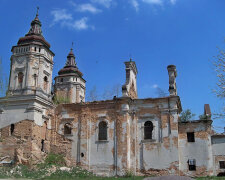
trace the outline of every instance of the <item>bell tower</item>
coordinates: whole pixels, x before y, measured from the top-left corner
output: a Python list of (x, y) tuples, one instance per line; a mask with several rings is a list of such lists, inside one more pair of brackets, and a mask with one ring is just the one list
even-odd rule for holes
[(54, 53), (50, 49), (50, 45), (45, 39), (42, 33), (41, 24), (38, 11), (34, 19), (31, 23), (30, 29), (26, 35), (18, 40), (17, 45), (13, 46), (11, 50), (12, 54), (10, 59), (11, 61), (10, 74), (9, 81), (9, 85), (6, 97), (0, 99), (0, 127), (5, 127), (12, 124), (25, 120), (29, 120), (34, 121), (36, 125), (42, 126), (50, 121), (50, 110), (53, 109), (53, 105), (51, 91), (52, 79), (53, 59)]
[(12, 54), (11, 59), (11, 64), (9, 84), (8, 93), (9, 96), (24, 95), (29, 95), (33, 94), (41, 96), (51, 101), (51, 91), (52, 77), (53, 61), (54, 53), (50, 49), (50, 45), (45, 39), (42, 33), (41, 25), (39, 18), (38, 10), (35, 19), (31, 22), (31, 26), (29, 32), (25, 36), (20, 38), (16, 46), (13, 46), (11, 50)]
[(55, 79), (54, 91), (55, 95), (54, 100), (55, 100), (59, 103), (76, 103), (85, 102), (85, 101), (86, 81), (84, 80), (82, 76), (83, 76), (82, 72), (79, 70), (75, 61), (75, 56), (73, 52), (73, 48), (72, 47), (67, 57), (67, 60), (65, 66), (58, 72), (58, 76)]

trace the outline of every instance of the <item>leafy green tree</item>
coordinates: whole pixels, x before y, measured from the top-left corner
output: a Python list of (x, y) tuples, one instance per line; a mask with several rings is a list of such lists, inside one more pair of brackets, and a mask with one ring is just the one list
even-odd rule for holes
[(188, 110), (182, 111), (180, 116), (181, 122), (186, 122), (191, 120), (191, 118), (192, 120), (195, 115), (196, 114), (192, 113), (190, 109), (186, 109)]
[(204, 114), (200, 115), (199, 116), (199, 120), (207, 120), (207, 116)]

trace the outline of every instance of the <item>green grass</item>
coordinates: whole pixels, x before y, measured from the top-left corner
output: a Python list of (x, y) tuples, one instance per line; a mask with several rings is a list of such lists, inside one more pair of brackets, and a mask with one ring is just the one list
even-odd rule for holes
[[(69, 171), (63, 171), (59, 169), (61, 167), (53, 165), (47, 165), (45, 168), (43, 164), (40, 166), (35, 167), (37, 168), (29, 168), (26, 166), (16, 166), (12, 168), (8, 167), (2, 168), (0, 168), (0, 178), (15, 178), (34, 179), (53, 180), (53, 179), (60, 180), (62, 179), (69, 180), (79, 179), (84, 180), (111, 180), (115, 179), (122, 180), (141, 180), (145, 177), (132, 176), (128, 177), (99, 177), (89, 172), (78, 167), (71, 168), (71, 170)], [(56, 171), (54, 172), (49, 173), (52, 168), (56, 168)]]
[(225, 177), (216, 177), (212, 176), (210, 177), (202, 177), (194, 178), (197, 180), (225, 180)]
[[(10, 167), (0, 167), (0, 178), (17, 178), (30, 179), (35, 180), (33, 179), (54, 180), (74, 180), (78, 179), (83, 180), (116, 180), (114, 179), (121, 180), (141, 180), (145, 178), (142, 176), (134, 176), (132, 172), (133, 171), (127, 171), (124, 177), (101, 177), (97, 176), (90, 172), (79, 167), (74, 167), (69, 169), (71, 170), (68, 171), (64, 170), (60, 170), (60, 167), (64, 167), (65, 165), (65, 161), (62, 155), (52, 154), (51, 153), (46, 157), (45, 162), (34, 167), (30, 167), (22, 165), (18, 166)], [(225, 180), (225, 177), (200, 177), (194, 179), (198, 180)]]
[(60, 167), (65, 167), (65, 161), (62, 155), (52, 154), (50, 153), (46, 158), (44, 162), (44, 163), (39, 164), (34, 167), (30, 167), (22, 165), (11, 167), (0, 167), (0, 178), (14, 178), (33, 179), (37, 179), (50, 180), (54, 179), (59, 180), (63, 179), (67, 180), (74, 179), (88, 180), (92, 179), (93, 180), (111, 180), (115, 179), (122, 180), (141, 180), (145, 177), (134, 177), (132, 172), (127, 172), (125, 176), (126, 177), (99, 177), (90, 172), (79, 167), (74, 167), (69, 169), (69, 171), (64, 170), (60, 170)]

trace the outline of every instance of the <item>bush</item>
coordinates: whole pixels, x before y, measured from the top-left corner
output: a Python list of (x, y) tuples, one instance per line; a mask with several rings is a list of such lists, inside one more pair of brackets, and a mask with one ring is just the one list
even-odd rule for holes
[(124, 177), (133, 177), (134, 175), (134, 174), (131, 170), (127, 170), (125, 173)]
[(46, 158), (45, 160), (45, 164), (48, 165), (65, 165), (65, 161), (63, 157), (63, 155), (56, 154), (50, 153), (49, 153)]

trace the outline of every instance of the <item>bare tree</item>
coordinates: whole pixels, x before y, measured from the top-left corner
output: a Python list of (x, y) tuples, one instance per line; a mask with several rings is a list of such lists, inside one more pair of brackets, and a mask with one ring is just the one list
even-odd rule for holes
[(114, 96), (119, 97), (121, 90), (121, 85), (119, 84), (115, 84), (114, 86), (105, 88), (105, 89), (102, 95), (103, 100), (106, 100), (113, 99)]
[(91, 90), (89, 92), (87, 97), (87, 101), (94, 101), (98, 100), (98, 96), (96, 86), (93, 86)]
[(6, 93), (8, 86), (8, 79), (7, 75), (3, 72), (3, 69), (2, 58), (0, 58), (0, 96), (4, 96)]
[[(217, 79), (216, 88), (214, 89), (214, 93), (215, 93), (217, 97), (223, 100), (225, 99), (225, 49), (219, 49), (219, 51), (218, 55), (214, 57), (213, 64), (215, 68)], [(221, 111), (222, 112), (217, 113), (215, 118), (224, 118), (225, 116), (225, 107), (224, 105)]]
[(168, 96), (168, 93), (167, 93), (162, 89), (159, 87), (157, 87), (156, 90), (156, 92), (155, 92), (158, 98), (159, 97), (164, 97)]

